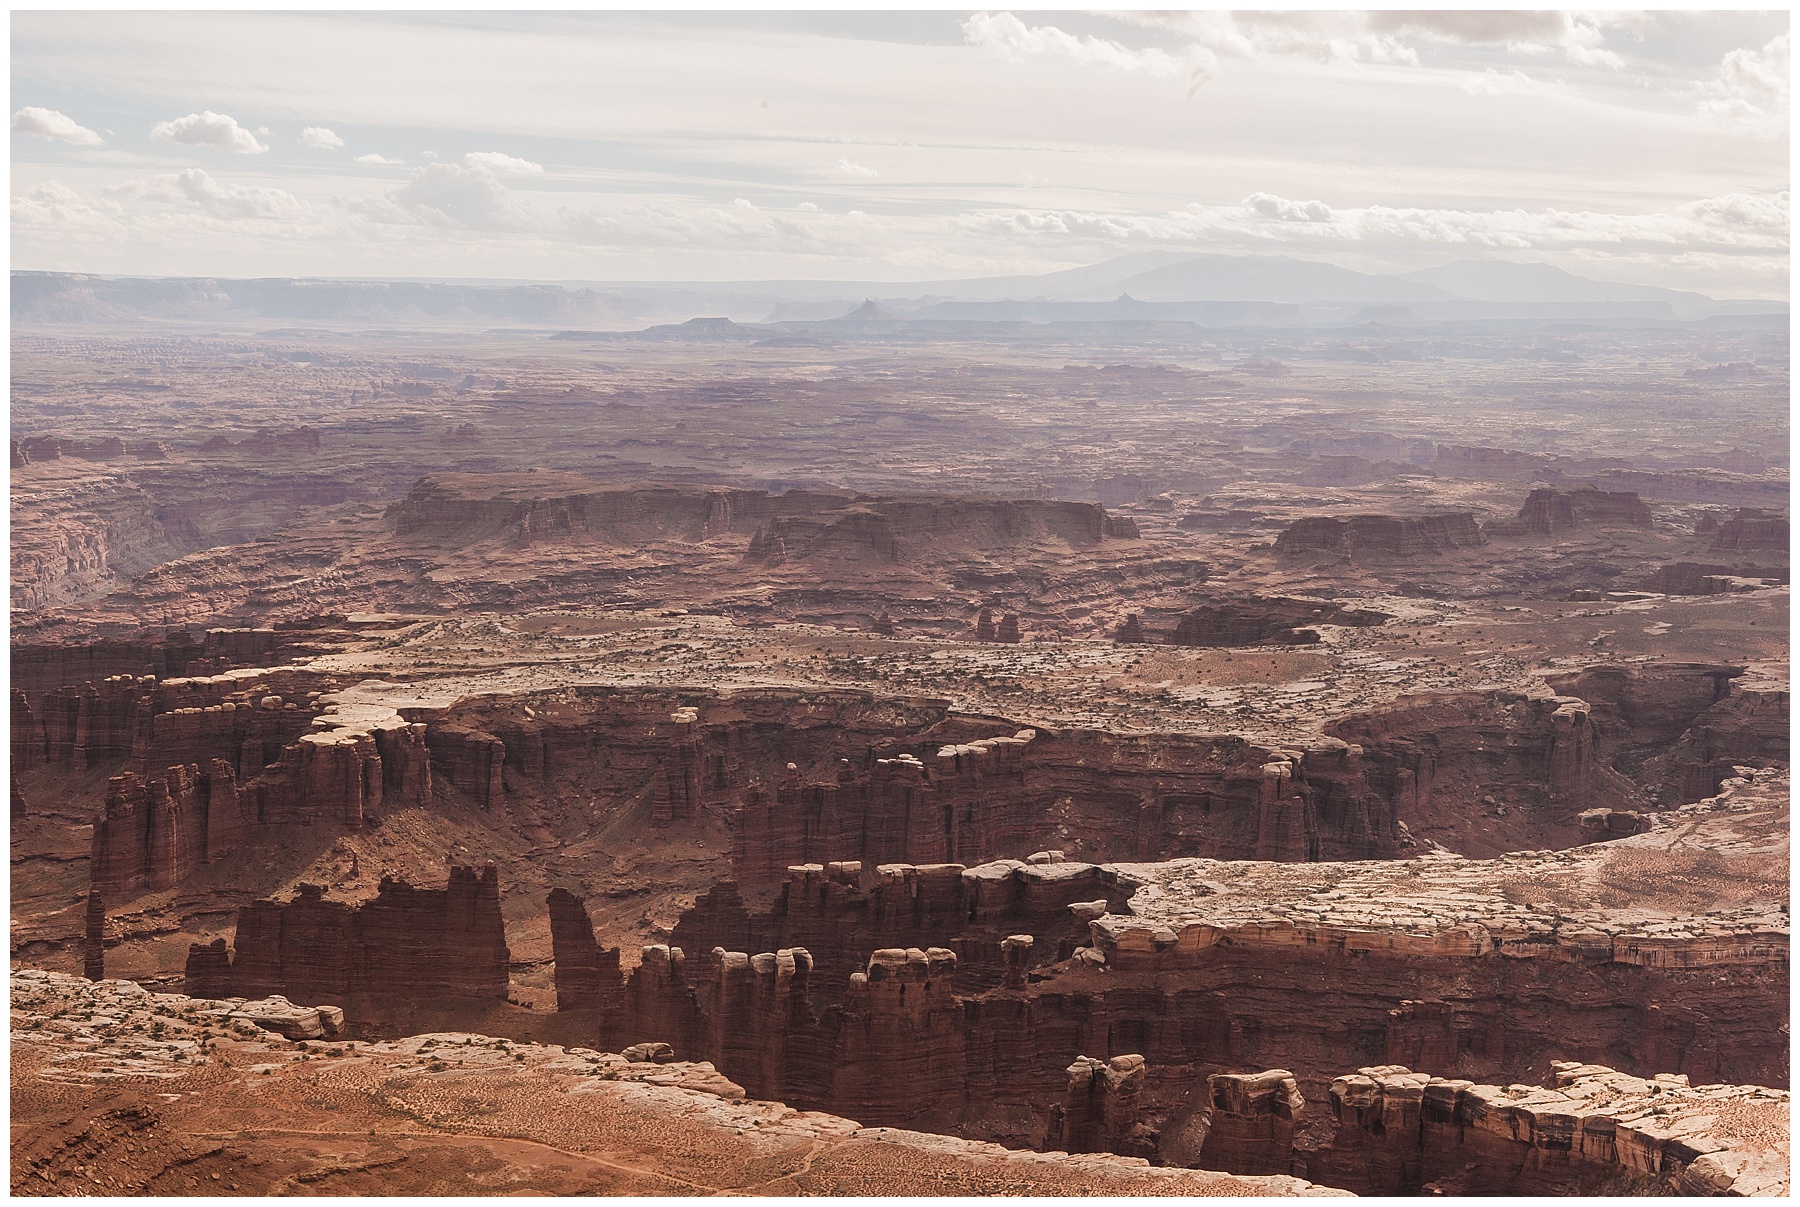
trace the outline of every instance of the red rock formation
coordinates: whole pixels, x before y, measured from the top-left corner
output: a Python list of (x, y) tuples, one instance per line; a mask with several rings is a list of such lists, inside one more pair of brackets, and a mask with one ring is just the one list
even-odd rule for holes
[(1169, 640), (1171, 644), (1193, 646), (1239, 647), (1263, 644), (1307, 644), (1319, 641), (1321, 636), (1314, 630), (1300, 626), (1323, 624), (1366, 627), (1384, 624), (1390, 618), (1376, 611), (1346, 608), (1324, 600), (1254, 597), (1199, 607), (1182, 618)]
[(1021, 638), (1018, 615), (1011, 613), (1007, 613), (1001, 619), (994, 631), (993, 641), (1003, 643), (1017, 643)]
[(1068, 1081), (1063, 1101), (1053, 1119), (1054, 1144), (1058, 1150), (1073, 1153), (1109, 1152), (1149, 1158), (1156, 1154), (1156, 1132), (1139, 1120), (1145, 1080), (1145, 1061), (1141, 1055), (1127, 1054), (1103, 1060), (1081, 1055), (1067, 1068)]
[(1114, 637), (1115, 644), (1128, 644), (1145, 643), (1147, 639), (1142, 628), (1141, 617), (1140, 613), (1129, 613), (1115, 632)]
[(975, 640), (985, 642), (991, 642), (996, 639), (994, 623), (991, 610), (985, 607), (978, 612), (975, 630)]
[(1452, 512), (1409, 517), (1382, 515), (1360, 515), (1345, 517), (1307, 517), (1293, 522), (1278, 535), (1274, 547), (1278, 554), (1295, 557), (1328, 554), (1359, 560), (1409, 560), (1437, 556), (1449, 550), (1477, 547), (1485, 542), (1471, 512)]
[(1745, 507), (1739, 509), (1733, 517), (1721, 524), (1710, 547), (1713, 551), (1786, 551), (1789, 547), (1789, 526), (1787, 516), (1783, 513), (1767, 509)]
[(114, 898), (131, 898), (145, 891), (174, 887), (203, 864), (221, 857), (239, 843), (250, 825), (231, 767), (221, 760), (211, 760), (204, 772), (195, 764), (168, 768), (165, 777), (146, 781), (129, 772), (110, 779), (103, 813), (94, 825), (90, 871), (92, 890)]
[(83, 974), (89, 981), (99, 981), (105, 979), (104, 952), (105, 910), (102, 896), (98, 891), (90, 890), (87, 897), (83, 946)]
[(1201, 1153), (1203, 1167), (1245, 1174), (1289, 1173), (1297, 1124), (1304, 1102), (1293, 1074), (1284, 1068), (1257, 1073), (1214, 1073), (1206, 1079), (1211, 1113), (1209, 1127)]
[(1549, 1087), (1481, 1085), (1419, 1073), (1398, 1065), (1372, 1066), (1334, 1080), (1328, 1093), (1337, 1131), (1329, 1146), (1306, 1155), (1309, 1178), (1364, 1194), (1562, 1194), (1592, 1192), (1701, 1195), (1781, 1193), (1787, 1183), (1786, 1153), (1754, 1138), (1756, 1128), (1786, 1118), (1788, 1095), (1751, 1086), (1690, 1086), (1686, 1077), (1662, 1074), (1644, 1080), (1595, 1064), (1553, 1061)]
[(832, 1030), (831, 1078), (826, 1098), (845, 1114), (871, 1126), (906, 1126), (956, 1110), (964, 1096), (964, 1033), (962, 1005), (952, 991), (957, 956), (946, 949), (891, 948), (873, 952), (864, 971), (854, 973), (842, 1007), (826, 1025)]
[(1552, 534), (1590, 525), (1648, 527), (1653, 523), (1650, 511), (1635, 492), (1608, 492), (1589, 487), (1570, 490), (1539, 488), (1530, 493), (1516, 518), (1516, 525), (1527, 533)]
[(280, 994), (292, 1000), (335, 1004), (359, 1018), (427, 1003), (505, 999), (508, 989), (509, 958), (500, 911), (497, 872), (492, 865), (482, 870), (452, 866), (445, 889), (424, 890), (384, 877), (377, 898), (359, 905), (325, 901), (322, 887), (303, 884), (294, 902), (256, 901), (239, 909), (234, 958), (222, 969), (217, 946), (193, 945), (189, 958), (190, 993), (250, 997)]
[(602, 948), (598, 942), (583, 900), (558, 887), (549, 894), (548, 903), (554, 960), (558, 1012), (589, 1011), (616, 1014), (623, 1007), (623, 985), (618, 948)]

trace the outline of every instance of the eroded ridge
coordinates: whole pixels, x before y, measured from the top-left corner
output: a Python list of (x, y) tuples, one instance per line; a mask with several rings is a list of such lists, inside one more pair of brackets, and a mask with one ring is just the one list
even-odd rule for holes
[(751, 1099), (707, 1064), (670, 1061), (666, 1044), (617, 1054), (449, 1031), (365, 1043), (330, 1035), (330, 1011), (276, 1002), (215, 1001), (148, 992), (138, 985), (23, 969), (12, 977), (12, 1190), (18, 1194), (464, 1194), (483, 1190), (538, 1193), (978, 1194), (987, 1193), (1269, 1196), (1337, 1194), (1288, 1175), (1249, 1177), (1160, 1167), (1112, 1154), (1032, 1153), (923, 1133), (863, 1126), (845, 1119)]

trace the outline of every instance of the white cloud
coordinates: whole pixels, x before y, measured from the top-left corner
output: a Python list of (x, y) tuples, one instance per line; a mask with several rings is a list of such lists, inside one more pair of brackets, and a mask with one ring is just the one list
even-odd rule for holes
[(759, 208), (747, 199), (740, 197), (734, 199), (733, 204), (734, 208), (742, 211), (753, 212), (759, 212)]
[(151, 137), (163, 141), (190, 146), (209, 146), (228, 152), (242, 154), (258, 154), (267, 152), (269, 148), (257, 140), (256, 136), (227, 115), (214, 113), (210, 110), (157, 124), (151, 129)]
[(1354, 248), (1362, 254), (1390, 253), (1410, 245), (1462, 245), (1473, 249), (1683, 254), (1697, 252), (1784, 257), (1788, 254), (1789, 197), (1785, 191), (1766, 197), (1732, 194), (1691, 202), (1662, 212), (1630, 214), (1552, 209), (1473, 210), (1376, 206), (1336, 209), (1317, 201), (1294, 201), (1265, 193), (1253, 194), (1236, 206), (1194, 205), (1165, 214), (1128, 214), (1066, 210), (975, 211), (956, 216), (960, 228), (987, 237), (1051, 238), (1089, 244), (1122, 244), (1255, 251), (1281, 245), (1318, 254)]
[(821, 211), (819, 206), (811, 202), (801, 202), (795, 208), (800, 211), (816, 213)]
[(1055, 58), (1080, 66), (1101, 66), (1129, 72), (1177, 78), (1216, 66), (1213, 56), (1202, 47), (1191, 47), (1180, 57), (1158, 48), (1132, 49), (1117, 42), (1088, 35), (1074, 35), (1054, 26), (1027, 26), (1014, 14), (978, 12), (962, 24), (967, 43), (1013, 63), (1039, 57)]
[(287, 191), (265, 187), (223, 184), (202, 169), (190, 168), (178, 173), (165, 174), (108, 187), (102, 191), (104, 196), (122, 201), (145, 201), (168, 205), (195, 207), (217, 218), (291, 222), (317, 219), (314, 208)]
[(407, 183), (367, 210), (377, 221), (400, 222), (421, 222), (429, 225), (491, 231), (526, 230), (537, 225), (531, 215), (489, 169), (483, 166), (464, 167), (451, 163), (436, 162), (418, 169)]
[(834, 165), (837, 171), (848, 176), (864, 178), (876, 178), (881, 174), (874, 168), (851, 161), (848, 157), (840, 157)]
[(496, 152), (469, 152), (464, 157), (464, 164), (470, 168), (482, 168), (497, 174), (528, 175), (542, 174), (545, 170), (541, 165), (527, 160)]
[(11, 129), (15, 132), (87, 146), (101, 145), (103, 140), (98, 133), (82, 126), (59, 111), (33, 106), (22, 107), (14, 116)]
[(1320, 201), (1292, 201), (1273, 195), (1259, 192), (1248, 196), (1242, 204), (1262, 217), (1287, 222), (1300, 222), (1315, 223), (1330, 222), (1334, 216), (1331, 208)]
[(402, 164), (404, 160), (389, 158), (375, 152), (355, 157), (354, 162), (361, 164), (374, 165), (386, 165), (390, 166)]
[(302, 130), (298, 140), (303, 147), (319, 150), (335, 150), (344, 148), (345, 144), (343, 139), (330, 129), (321, 127), (307, 127)]
[(1517, 54), (1536, 55), (1559, 53), (1575, 64), (1618, 69), (1624, 65), (1621, 56), (1603, 46), (1608, 27), (1642, 24), (1638, 15), (1624, 13), (1559, 11), (1391, 11), (1366, 14), (1371, 28), (1435, 41), (1473, 45), (1497, 45)]
[(1783, 32), (1759, 50), (1735, 49), (1722, 58), (1717, 79), (1698, 85), (1701, 115), (1763, 138), (1775, 139), (1787, 130), (1790, 92), (1790, 38)]
[(1459, 86), (1463, 92), (1477, 96), (1543, 95), (1566, 91), (1566, 85), (1552, 84), (1537, 80), (1516, 69), (1504, 71), (1488, 68), (1479, 73), (1472, 72), (1460, 73)]

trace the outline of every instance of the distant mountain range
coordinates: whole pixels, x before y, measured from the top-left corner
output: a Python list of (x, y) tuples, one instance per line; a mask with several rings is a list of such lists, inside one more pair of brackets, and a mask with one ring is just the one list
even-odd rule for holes
[(1786, 302), (1722, 301), (1695, 292), (1593, 280), (1545, 264), (1466, 260), (1402, 275), (1373, 274), (1289, 257), (1142, 253), (1049, 274), (909, 283), (798, 281), (718, 282), (548, 282), (287, 279), (141, 278), (34, 272), (12, 273), (12, 318), (15, 323), (118, 323), (144, 320), (236, 322), (268, 320), (415, 326), (472, 326), (630, 330), (711, 315), (744, 324), (794, 324), (1005, 323), (1172, 321), (1212, 326), (1344, 324), (1376, 319), (1390, 323), (1491, 320), (1673, 322), (1733, 316), (1785, 316)]

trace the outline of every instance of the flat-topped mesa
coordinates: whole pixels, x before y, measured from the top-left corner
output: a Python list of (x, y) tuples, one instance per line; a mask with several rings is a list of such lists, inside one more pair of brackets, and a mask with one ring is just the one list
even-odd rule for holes
[(1591, 526), (1650, 527), (1653, 522), (1650, 510), (1635, 491), (1610, 492), (1588, 487), (1566, 490), (1546, 487), (1532, 490), (1513, 521), (1489, 526), (1490, 534), (1511, 533), (1553, 534)]
[(1379, 626), (1391, 618), (1373, 610), (1348, 608), (1330, 601), (1305, 599), (1252, 597), (1204, 605), (1183, 616), (1168, 640), (1173, 645), (1220, 647), (1240, 647), (1264, 644), (1309, 644), (1321, 641), (1321, 634), (1307, 626), (1324, 624), (1360, 627)]
[(251, 996), (280, 993), (293, 999), (341, 1004), (360, 1019), (406, 1013), (411, 1008), (443, 1002), (505, 1001), (508, 991), (509, 956), (500, 910), (497, 871), (492, 865), (482, 869), (453, 866), (443, 889), (418, 889), (404, 882), (384, 877), (377, 898), (357, 905), (325, 900), (322, 886), (302, 884), (294, 901), (259, 900), (239, 909), (233, 958), (224, 963), (224, 940), (189, 948), (189, 988), (194, 995)]
[(440, 473), (425, 476), (387, 514), (397, 536), (418, 541), (468, 543), (509, 535), (514, 544), (584, 539), (624, 545), (657, 538), (693, 542), (726, 535), (750, 535), (749, 559), (766, 563), (817, 556), (859, 557), (888, 563), (960, 548), (983, 549), (1052, 541), (1081, 549), (1109, 539), (1136, 539), (1139, 533), (1131, 519), (1108, 516), (1097, 503), (924, 495), (887, 496), (815, 491), (768, 492), (729, 487), (649, 484), (607, 485), (566, 473), (542, 472), (502, 474)]
[(1377, 514), (1356, 515), (1347, 517), (1313, 516), (1296, 520), (1276, 536), (1275, 553), (1292, 558), (1327, 554), (1359, 561), (1407, 560), (1437, 556), (1451, 550), (1477, 547), (1486, 543), (1472, 513), (1459, 511), (1405, 517)]
[(1752, 551), (1785, 552), (1789, 547), (1789, 520), (1785, 512), (1758, 508), (1739, 508), (1734, 516), (1720, 525), (1710, 546), (1712, 551)]
[(423, 477), (387, 515), (398, 536), (417, 540), (471, 543), (503, 534), (528, 532), (535, 538), (567, 539), (577, 536), (620, 542), (651, 537), (700, 541), (729, 531), (748, 531), (782, 513), (817, 511), (847, 505), (852, 496), (798, 491), (774, 496), (765, 491), (719, 487), (652, 484), (607, 485), (569, 473), (543, 471), (527, 473), (438, 473)]
[(1214, 1073), (1206, 1078), (1210, 1120), (1200, 1159), (1204, 1167), (1239, 1173), (1287, 1173), (1292, 1160), (1295, 1131), (1305, 1103), (1293, 1074), (1284, 1068), (1255, 1073)]
[(1338, 1130), (1326, 1148), (1306, 1154), (1309, 1178), (1364, 1194), (1544, 1194), (1617, 1193), (1785, 1197), (1788, 1192), (1789, 1095), (1783, 1091), (1744, 1085), (1690, 1085), (1686, 1076), (1665, 1073), (1642, 1079), (1599, 1065), (1555, 1060), (1547, 1087), (1483, 1085), (1416, 1072), (1398, 1064), (1367, 1067), (1332, 1082), (1328, 1099)]

